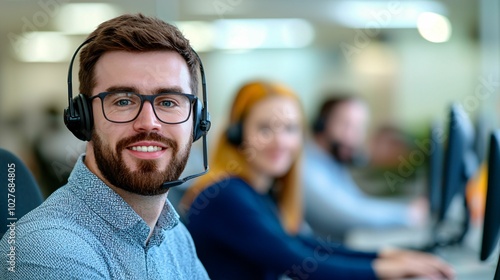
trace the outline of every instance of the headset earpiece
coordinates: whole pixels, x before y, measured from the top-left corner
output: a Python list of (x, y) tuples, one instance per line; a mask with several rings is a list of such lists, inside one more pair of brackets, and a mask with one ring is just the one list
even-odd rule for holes
[(83, 141), (88, 141), (91, 139), (93, 120), (93, 116), (90, 105), (86, 96), (80, 94), (72, 99), (73, 113), (72, 115), (69, 108), (64, 110), (64, 121), (68, 129), (79, 139)]
[[(193, 142), (205, 136), (211, 128), (211, 124), (210, 115), (208, 111), (207, 104), (207, 94), (205, 77), (204, 68), (201, 60), (197, 53), (193, 50), (192, 50), (198, 59), (200, 70), (201, 81), (203, 102), (198, 98), (196, 103), (193, 106)], [(206, 136), (203, 141), (204, 141), (204, 146), (206, 146)], [(208, 162), (204, 164), (208, 167)]]
[(202, 103), (198, 98), (193, 106), (193, 142), (197, 141), (199, 139), (204, 135), (205, 135), (208, 130), (205, 125), (203, 125), (204, 118), (203, 117), (203, 107)]
[(68, 88), (68, 107), (64, 111), (64, 122), (67, 128), (79, 139), (83, 141), (89, 141), (91, 138), (93, 122), (92, 108), (86, 96), (81, 94), (73, 98), (72, 91), (72, 72), (73, 64), (78, 53), (81, 48), (93, 40), (95, 38), (91, 37), (86, 40), (78, 47), (73, 55), (69, 65), (67, 82)]
[(227, 129), (226, 132), (226, 137), (229, 142), (234, 145), (237, 146), (241, 145), (243, 141), (243, 127), (241, 122), (231, 124)]

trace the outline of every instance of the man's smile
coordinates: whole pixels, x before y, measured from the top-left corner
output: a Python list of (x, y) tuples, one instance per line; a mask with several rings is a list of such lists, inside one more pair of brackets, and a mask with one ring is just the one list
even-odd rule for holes
[(159, 151), (163, 149), (162, 147), (154, 146), (134, 146), (130, 148), (133, 149), (131, 150), (142, 152), (154, 152)]
[(135, 157), (143, 159), (156, 159), (161, 157), (169, 149), (166, 145), (158, 142), (143, 141), (137, 142), (131, 145), (127, 146), (126, 150), (130, 151), (131, 154)]

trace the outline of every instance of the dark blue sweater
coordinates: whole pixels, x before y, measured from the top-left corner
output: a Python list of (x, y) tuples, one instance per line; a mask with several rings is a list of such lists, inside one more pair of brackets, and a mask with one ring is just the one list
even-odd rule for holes
[(212, 185), (203, 191), (195, 200), (186, 216), (185, 222), (194, 240), (198, 255), (212, 279), (277, 279), (282, 275), (297, 279), (376, 279), (371, 264), (377, 254), (352, 251), (337, 244), (325, 240), (292, 236), (285, 232), (278, 218), (276, 205), (270, 195), (263, 195), (258, 193), (244, 181), (238, 178), (229, 178)]

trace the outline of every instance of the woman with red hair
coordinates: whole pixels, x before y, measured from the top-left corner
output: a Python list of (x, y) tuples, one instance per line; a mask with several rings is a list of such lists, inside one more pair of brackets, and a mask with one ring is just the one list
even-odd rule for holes
[(338, 244), (301, 234), (302, 216), (299, 169), (300, 159), (304, 137), (304, 116), (298, 97), (288, 88), (280, 84), (265, 82), (252, 82), (243, 86), (237, 94), (232, 107), (229, 126), (218, 142), (211, 163), (211, 171), (193, 184), (181, 201), (181, 207), (185, 209), (185, 222), (193, 237), (199, 257), (212, 279), (279, 279), (283, 277), (298, 279), (356, 279), (397, 278), (407, 276), (452, 277), (451, 269), (435, 257), (425, 254), (399, 250), (387, 250), (377, 253), (358, 252), (347, 249)]

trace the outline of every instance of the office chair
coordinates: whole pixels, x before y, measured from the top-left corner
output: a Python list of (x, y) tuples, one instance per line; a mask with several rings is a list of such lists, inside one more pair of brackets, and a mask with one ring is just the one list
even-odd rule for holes
[(32, 174), (25, 164), (17, 156), (6, 150), (0, 148), (0, 234), (0, 238), (8, 230), (7, 226), (12, 222), (16, 222), (24, 215), (41, 204), (43, 201), (43, 197), (39, 187)]

